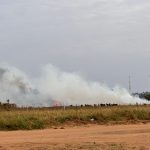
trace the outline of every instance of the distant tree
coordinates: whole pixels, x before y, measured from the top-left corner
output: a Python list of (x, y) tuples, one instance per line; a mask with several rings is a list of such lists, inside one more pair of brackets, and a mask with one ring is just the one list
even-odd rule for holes
[(10, 102), (9, 98), (7, 101), (8, 105)]
[(146, 99), (149, 101), (150, 101), (150, 94), (145, 94), (144, 97)]
[(150, 92), (146, 92), (139, 94), (139, 97), (147, 100), (150, 101)]

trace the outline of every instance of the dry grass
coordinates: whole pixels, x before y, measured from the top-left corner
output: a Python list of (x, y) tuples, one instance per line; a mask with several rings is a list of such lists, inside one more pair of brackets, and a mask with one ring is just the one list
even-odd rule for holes
[(92, 108), (72, 108), (64, 110), (62, 109), (33, 109), (29, 110), (22, 109), (6, 111), (7, 110), (0, 111), (0, 130), (16, 130), (23, 129), (27, 130), (34, 129), (49, 128), (51, 127), (64, 125), (70, 123), (75, 125), (92, 123), (103, 124), (114, 124), (127, 123), (148, 122), (150, 121), (150, 106), (117, 106), (115, 107), (100, 107), (95, 108), (91, 107)]

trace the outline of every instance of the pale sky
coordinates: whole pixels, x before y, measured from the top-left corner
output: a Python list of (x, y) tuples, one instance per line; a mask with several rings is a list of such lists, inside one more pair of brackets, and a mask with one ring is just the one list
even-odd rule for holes
[(150, 73), (149, 69), (150, 61), (150, 0), (0, 0), (0, 62), (6, 62), (22, 70), (31, 76), (38, 76), (39, 71), (42, 66), (48, 64), (52, 64), (64, 71), (71, 72), (79, 72), (84, 75), (87, 79), (106, 83), (111, 87), (118, 85), (128, 88), (128, 76), (131, 75), (132, 89), (134, 91), (141, 91), (150, 90)]

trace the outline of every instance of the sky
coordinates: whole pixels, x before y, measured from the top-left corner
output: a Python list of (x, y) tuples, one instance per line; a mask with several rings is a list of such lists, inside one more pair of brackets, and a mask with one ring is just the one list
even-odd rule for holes
[(141, 92), (150, 90), (150, 73), (149, 69), (150, 59), (150, 14), (150, 0), (0, 0), (0, 62), (5, 62), (14, 66), (25, 72), (30, 76), (36, 77), (44, 65), (51, 64), (67, 72), (77, 72), (89, 80), (104, 83), (111, 87), (118, 85), (122, 86), (128, 89), (128, 76), (131, 75), (131, 84), (133, 92)]

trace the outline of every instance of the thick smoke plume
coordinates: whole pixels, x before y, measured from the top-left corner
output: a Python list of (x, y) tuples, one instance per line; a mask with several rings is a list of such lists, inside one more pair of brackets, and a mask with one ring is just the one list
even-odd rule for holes
[(88, 104), (113, 103), (124, 104), (147, 103), (147, 101), (139, 99), (139, 98), (131, 96), (126, 89), (122, 88), (116, 87), (112, 90), (105, 85), (99, 84), (101, 83), (95, 82), (87, 81), (76, 73), (69, 73), (60, 71), (59, 69), (51, 65), (48, 65), (42, 69), (41, 74), (36, 78), (30, 78), (24, 73), (18, 69), (14, 67), (4, 64), (0, 64), (0, 97), (2, 102), (6, 101), (6, 99), (10, 99), (10, 100), (18, 105), (22, 105), (27, 106), (31, 105), (42, 106), (48, 106), (52, 105), (56, 100), (62, 104), (68, 105), (73, 104), (71, 105)]

